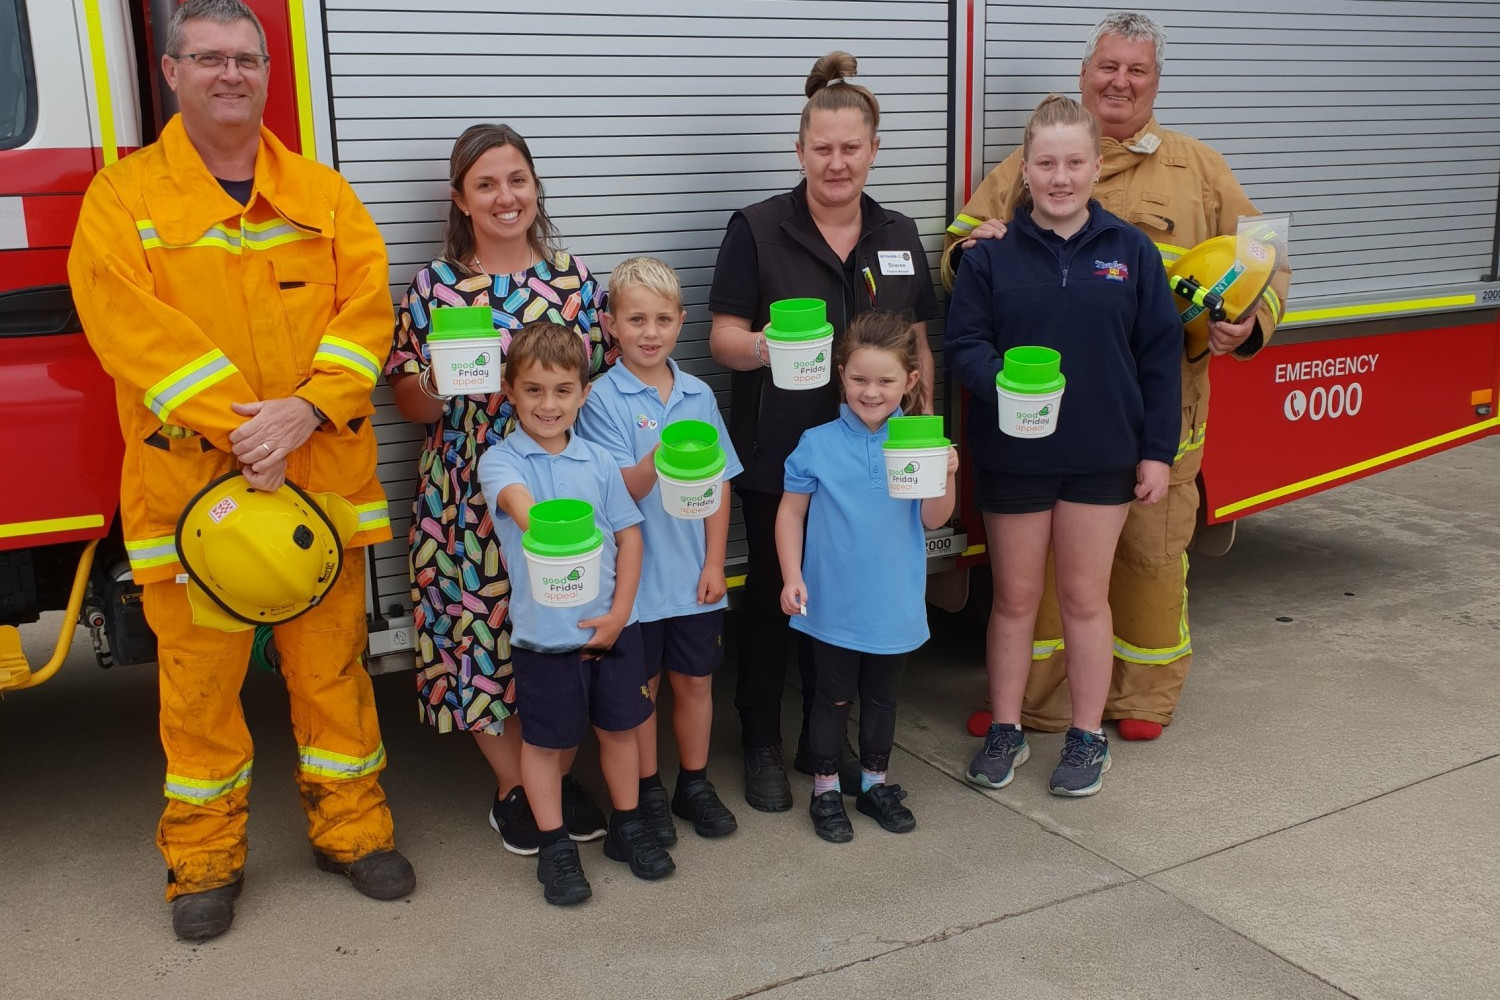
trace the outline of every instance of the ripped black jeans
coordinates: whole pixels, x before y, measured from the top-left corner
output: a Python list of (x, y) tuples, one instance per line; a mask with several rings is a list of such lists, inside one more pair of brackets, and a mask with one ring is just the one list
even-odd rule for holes
[(908, 654), (872, 654), (850, 650), (812, 638), (816, 683), (810, 722), (809, 756), (815, 772), (824, 776), (837, 774), (851, 705), (857, 697), (860, 706), (859, 759), (863, 771), (886, 772), (893, 747), (897, 691)]

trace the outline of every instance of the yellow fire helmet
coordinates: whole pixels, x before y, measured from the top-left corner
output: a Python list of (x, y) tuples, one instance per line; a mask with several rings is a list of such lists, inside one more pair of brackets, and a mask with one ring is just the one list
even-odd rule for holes
[(1226, 235), (1208, 239), (1184, 253), (1167, 268), (1168, 284), (1181, 301), (1179, 311), (1186, 337), (1186, 349), (1189, 360), (1198, 361), (1208, 352), (1209, 321), (1226, 319), (1239, 323), (1254, 312), (1277, 267), (1279, 249), (1274, 243), (1261, 241), (1249, 236)]
[(288, 481), (272, 493), (253, 488), (241, 473), (234, 472), (214, 480), (190, 501), (179, 520), (176, 536), (177, 552), (189, 578), (188, 593), (195, 624), (231, 632), (290, 621), (312, 608), (329, 592), (342, 569), (344, 541), (357, 531), (357, 512), (344, 498), (329, 494), (313, 497)]

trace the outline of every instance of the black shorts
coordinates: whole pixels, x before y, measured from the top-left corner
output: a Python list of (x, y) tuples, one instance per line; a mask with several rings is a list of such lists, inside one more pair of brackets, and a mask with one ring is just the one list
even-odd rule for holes
[(674, 673), (698, 677), (712, 675), (723, 663), (723, 608), (704, 612), (639, 623), (642, 637), (647, 675), (653, 677), (664, 668)]
[(584, 660), (581, 649), (547, 654), (513, 645), (512, 661), (523, 742), (537, 747), (562, 750), (581, 745), (591, 725), (607, 732), (630, 731), (649, 719), (654, 709), (647, 684), (651, 675), (646, 670), (639, 625), (634, 623), (624, 628), (610, 650), (600, 659)]
[(1135, 500), (1136, 472), (1134, 468), (1110, 472), (1066, 475), (1018, 475), (975, 470), (977, 506), (985, 513), (1017, 514), (1050, 511), (1057, 501), (1099, 505), (1123, 505)]

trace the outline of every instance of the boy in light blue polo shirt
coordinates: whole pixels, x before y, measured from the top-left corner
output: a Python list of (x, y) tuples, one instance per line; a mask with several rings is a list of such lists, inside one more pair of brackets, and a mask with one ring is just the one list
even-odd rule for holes
[[(653, 880), (670, 874), (676, 866), (639, 815), (636, 731), (654, 715), (634, 606), (641, 565), (640, 513), (628, 495), (613, 457), (571, 430), (589, 392), (587, 343), (563, 326), (543, 322), (525, 328), (512, 340), (503, 377), (504, 390), (514, 406), (520, 426), (480, 458), (479, 480), (492, 512), (511, 581), (512, 657), (522, 734), (521, 779), (539, 829), (538, 876), (548, 903), (566, 905), (581, 902), (592, 894), (574, 843), (564, 829), (561, 806), (564, 755), (579, 747), (591, 724), (599, 740), (601, 765), (614, 806), (603, 851), (609, 858), (627, 863), (636, 876)], [(534, 502), (565, 497), (589, 502), (604, 540), (597, 598), (573, 607), (544, 607), (533, 598), (522, 540)]]
[[(722, 837), (737, 829), (737, 821), (706, 777), (712, 713), (712, 675), (721, 663), (726, 585), (724, 567), (730, 511), (727, 480), (743, 471), (722, 422), (712, 390), (670, 358), (685, 318), (677, 276), (670, 266), (654, 258), (636, 257), (619, 264), (612, 273), (604, 325), (621, 350), (621, 362), (595, 382), (578, 422), (579, 434), (605, 447), (620, 466), (627, 487), (644, 515), (642, 530), (647, 551), (636, 601), (653, 701), (664, 665), (671, 680), (681, 770), (670, 804), (658, 773), (656, 718), (639, 728), (640, 800), (643, 817), (665, 848), (677, 840), (672, 813), (691, 822), (700, 837)], [(674, 518), (664, 509), (653, 460), (663, 427), (684, 418), (707, 422), (717, 429), (726, 457), (719, 508), (703, 520)]]

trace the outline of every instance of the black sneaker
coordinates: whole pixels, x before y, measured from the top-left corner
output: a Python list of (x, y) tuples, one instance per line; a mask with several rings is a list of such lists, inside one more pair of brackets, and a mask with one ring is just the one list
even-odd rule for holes
[(1070, 726), (1067, 731), (1060, 762), (1051, 777), (1049, 788), (1053, 795), (1074, 797), (1089, 796), (1098, 792), (1102, 785), (1102, 774), (1109, 769), (1111, 762), (1107, 737)]
[(819, 838), (832, 843), (845, 843), (853, 840), (853, 829), (844, 807), (842, 794), (836, 790), (832, 790), (813, 796), (809, 808), (814, 830)]
[(639, 806), (642, 820), (655, 837), (658, 844), (663, 848), (671, 847), (678, 841), (678, 835), (672, 817), (668, 793), (664, 786), (658, 785), (640, 791)]
[(791, 789), (782, 764), (780, 747), (773, 746), (747, 748), (744, 752), (744, 765), (745, 797), (748, 804), (756, 810), (766, 812), (788, 811), (792, 805)]
[(601, 810), (581, 784), (569, 773), (562, 778), (561, 795), (561, 806), (565, 828), (571, 841), (588, 842), (604, 837), (607, 831), (606, 820)]
[[(841, 789), (845, 795), (856, 795), (861, 784), (861, 767), (858, 753), (846, 737), (838, 768)], [(794, 769), (800, 773), (811, 776), (815, 774), (808, 747), (800, 742), (793, 763)]]
[(720, 800), (712, 783), (705, 779), (684, 782), (679, 781), (671, 803), (671, 812), (692, 823), (695, 831), (700, 837), (713, 838), (725, 836), (737, 831), (737, 821), (734, 815)]
[(518, 785), (503, 799), (497, 796), (489, 814), (489, 823), (494, 830), (501, 835), (504, 848), (511, 853), (523, 856), (536, 855), (540, 845), (540, 833), (531, 810), (523, 787)]
[(234, 915), (234, 901), (242, 890), (243, 876), (230, 884), (198, 892), (181, 894), (174, 898), (171, 905), (172, 928), (178, 938), (191, 941), (202, 941), (220, 936), (230, 928)]
[(658, 880), (675, 872), (675, 864), (670, 855), (658, 843), (652, 832), (640, 817), (617, 822), (617, 813), (612, 819), (602, 852), (610, 859), (627, 863), (635, 876), (645, 880)]
[(868, 791), (858, 793), (856, 800), (856, 810), (872, 818), (886, 831), (894, 833), (904, 833), (912, 831), (916, 825), (914, 814), (902, 804), (908, 793), (898, 785), (881, 784), (873, 785)]
[(574, 905), (589, 899), (593, 892), (582, 868), (577, 844), (568, 839), (562, 839), (541, 848), (538, 853), (537, 879), (542, 885), (546, 902), (555, 905)]

